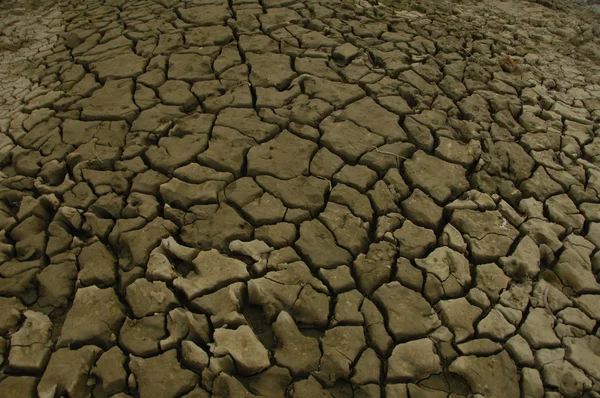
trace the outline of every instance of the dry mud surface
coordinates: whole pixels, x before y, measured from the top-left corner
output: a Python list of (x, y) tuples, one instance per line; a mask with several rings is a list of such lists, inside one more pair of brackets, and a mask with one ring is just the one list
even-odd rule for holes
[(3, 2), (0, 17), (0, 397), (233, 397), (544, 398), (600, 396), (600, 57), (598, 7), (594, 2), (510, 1), (380, 3), (328, 0), (154, 0)]

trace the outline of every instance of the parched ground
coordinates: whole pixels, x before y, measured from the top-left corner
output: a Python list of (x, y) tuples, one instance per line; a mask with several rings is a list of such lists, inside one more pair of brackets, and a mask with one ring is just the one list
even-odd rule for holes
[(56, 2), (0, 1), (0, 397), (150, 397), (515, 398), (600, 397), (600, 5), (593, 1), (435, 1), (287, 0), (67, 0)]

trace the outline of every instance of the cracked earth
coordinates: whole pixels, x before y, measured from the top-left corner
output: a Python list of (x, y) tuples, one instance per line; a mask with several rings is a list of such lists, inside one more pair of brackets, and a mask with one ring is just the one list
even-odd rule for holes
[(371, 4), (361, 0), (68, 0), (42, 3), (13, 2), (0, 9), (0, 397), (152, 397), (435, 398), (600, 397), (600, 5), (591, 1), (474, 1)]

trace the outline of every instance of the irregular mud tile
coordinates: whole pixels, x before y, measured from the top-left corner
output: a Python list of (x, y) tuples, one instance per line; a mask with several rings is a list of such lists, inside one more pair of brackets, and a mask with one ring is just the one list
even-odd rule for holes
[(248, 83), (243, 81), (237, 81), (234, 86), (230, 87), (220, 96), (211, 96), (203, 100), (203, 106), (206, 112), (212, 113), (216, 114), (226, 108), (253, 108), (253, 100)]
[(502, 266), (506, 274), (514, 278), (519, 278), (528, 277), (535, 278), (540, 271), (541, 257), (540, 249), (534, 240), (529, 236), (524, 236), (519, 242), (513, 253), (508, 257), (504, 257), (500, 258), (498, 263)]
[(391, 273), (393, 263), (396, 253), (396, 248), (391, 244), (387, 242), (371, 243), (367, 254), (359, 254), (353, 264), (359, 290), (364, 294), (369, 296), (385, 282), (389, 280)]
[(222, 48), (219, 54), (215, 60), (213, 65), (213, 69), (218, 77), (222, 73), (228, 69), (242, 64), (242, 58), (241, 60), (240, 52), (235, 44), (233, 43), (223, 48)]
[(256, 177), (256, 181), (263, 189), (281, 200), (286, 207), (305, 209), (314, 214), (318, 213), (323, 207), (325, 203), (325, 196), (329, 187), (328, 182), (312, 176), (300, 176), (287, 180), (280, 180), (270, 176), (265, 176), (261, 175)]
[(183, 38), (181, 33), (175, 32), (177, 33), (164, 33), (160, 35), (159, 42), (155, 49), (151, 52), (154, 54), (168, 53), (179, 48), (183, 46), (184, 42), (183, 43)]
[(187, 391), (191, 391), (199, 380), (199, 376), (189, 370), (182, 368), (178, 361), (176, 350), (170, 350), (162, 354), (146, 359), (130, 356), (129, 366), (137, 384), (137, 390), (140, 396), (150, 396), (160, 398), (173, 398), (182, 394)]
[(19, 330), (13, 333), (10, 338), (10, 344), (11, 348), (8, 357), (8, 366), (11, 370), (31, 374), (39, 374), (43, 371), (49, 359), (53, 344), (50, 339), (51, 335), (52, 323), (48, 317), (41, 313), (28, 310), (23, 313), (25, 319)]
[(544, 201), (550, 197), (556, 195), (561, 194), (563, 190), (560, 184), (559, 184), (550, 177), (544, 167), (538, 167), (531, 177), (520, 184), (519, 188), (525, 197), (533, 197), (540, 201)]
[(397, 345), (394, 349), (388, 362), (388, 366), (386, 380), (389, 382), (420, 380), (427, 378), (433, 374), (440, 373), (442, 369), (440, 357), (436, 354), (436, 350), (433, 341), (428, 338), (424, 338), (406, 343)]
[(275, 248), (283, 248), (292, 245), (297, 238), (297, 229), (294, 224), (285, 222), (280, 222), (273, 225), (264, 225), (256, 229), (254, 234), (256, 239), (264, 241), (269, 245)]
[(362, 326), (339, 326), (326, 331), (324, 336), (321, 341), (323, 352), (319, 369), (318, 371), (313, 373), (314, 376), (327, 386), (333, 386), (338, 379), (343, 378), (349, 378), (351, 370), (350, 367), (366, 345), (366, 342)]
[(84, 286), (97, 285), (100, 287), (108, 287), (114, 285), (116, 278), (116, 261), (113, 255), (107, 247), (101, 241), (96, 242), (82, 249), (78, 257), (78, 262), (80, 270), (77, 278)]
[[(400, 210), (396, 203), (401, 198), (383, 181), (381, 180), (376, 182), (372, 189), (367, 192), (367, 195), (375, 209), (376, 215), (381, 216), (390, 213), (399, 213)], [(377, 219), (378, 224), (380, 219)]]
[(219, 372), (218, 376), (214, 380), (212, 391), (212, 396), (221, 398), (230, 397), (254, 398), (258, 398), (260, 397), (251, 393), (245, 388), (243, 384), (234, 377), (228, 375), (225, 371)]
[(600, 379), (600, 355), (598, 351), (600, 340), (598, 337), (589, 335), (581, 338), (572, 338), (568, 337), (563, 340), (566, 347), (566, 359), (572, 362), (587, 373), (596, 379)]
[[(410, 68), (410, 60), (407, 54), (402, 50), (380, 51), (375, 49), (371, 51), (375, 61), (384, 68), (389, 75), (395, 78), (403, 71), (405, 71)], [(401, 80), (410, 82), (411, 77), (415, 76), (415, 84), (419, 85), (423, 83), (423, 90), (425, 95), (432, 95), (433, 87), (427, 84), (427, 82), (415, 73), (411, 71), (408, 72), (412, 72), (413, 76), (402, 76)]]
[(576, 206), (566, 194), (563, 194), (554, 196), (546, 200), (544, 204), (545, 208), (548, 213), (550, 220), (566, 228), (572, 229), (574, 233), (579, 233), (583, 229), (585, 218), (579, 212)]
[(23, 108), (26, 112), (30, 112), (37, 109), (51, 107), (56, 101), (65, 96), (65, 93), (61, 91), (49, 91), (49, 92), (38, 96), (30, 100)]
[(594, 320), (590, 319), (587, 315), (578, 309), (569, 307), (560, 311), (557, 315), (558, 318), (562, 320), (566, 324), (575, 326), (586, 331), (588, 333), (592, 335), (595, 324)]
[(366, 129), (350, 121), (335, 122), (332, 118), (328, 118), (321, 123), (320, 128), (323, 133), (320, 143), (328, 149), (348, 162), (356, 162), (361, 156), (384, 144), (384, 139), (380, 136), (370, 132)]
[(126, 299), (134, 315), (139, 318), (161, 312), (167, 312), (178, 305), (178, 301), (173, 293), (164, 282), (157, 281), (151, 282), (145, 279), (138, 279), (126, 288)]
[(438, 146), (435, 149), (435, 155), (440, 158), (447, 161), (459, 164), (467, 169), (480, 158), (482, 152), (481, 143), (476, 140), (471, 140), (467, 143), (465, 143), (444, 137), (440, 137)]
[(89, 65), (90, 71), (97, 75), (101, 82), (112, 79), (135, 78), (143, 73), (147, 63), (146, 59), (135, 54), (131, 53), (129, 54), (124, 54), (94, 62)]
[(125, 146), (125, 139), (129, 129), (127, 123), (123, 121), (105, 122), (96, 121), (90, 122), (68, 119), (62, 123), (62, 139), (65, 143), (77, 146), (81, 145), (95, 138), (99, 139), (96, 144), (117, 147)]
[(94, 389), (94, 394), (99, 395), (111, 396), (111, 395), (126, 391), (127, 385), (127, 372), (125, 368), (125, 365), (127, 358), (123, 353), (119, 347), (115, 346), (101, 355), (92, 370), (92, 374), (99, 379)]
[(326, 390), (324, 388), (313, 376), (309, 376), (309, 378), (294, 382), (290, 387), (290, 393), (292, 398), (309, 398), (313, 397), (326, 398), (333, 398), (333, 395)]
[(361, 157), (359, 162), (364, 165), (365, 165), (383, 175), (390, 169), (399, 167), (406, 160), (411, 157), (416, 150), (414, 145), (407, 143), (396, 142), (391, 144), (386, 144), (372, 150)]
[(144, 218), (145, 220), (150, 221), (157, 217), (158, 215), (160, 204), (154, 196), (133, 192), (127, 197), (127, 206), (123, 210), (121, 215), (125, 218), (135, 218), (140, 216)]
[(220, 80), (225, 88), (230, 88), (238, 84), (246, 84), (251, 88), (251, 84), (249, 81), (250, 70), (248, 64), (240, 64), (229, 69), (223, 72), (220, 76)]
[(457, 358), (450, 366), (450, 371), (459, 375), (465, 379), (473, 391), (484, 395), (491, 398), (518, 395), (520, 390), (518, 380), (517, 369), (507, 352), (503, 351), (497, 355), (486, 357), (467, 356)]
[(424, 257), (427, 252), (436, 244), (435, 232), (429, 229), (417, 226), (407, 219), (403, 223), (401, 228), (393, 232), (393, 237), (396, 241), (399, 247), (400, 256), (401, 255), (408, 258), (417, 258)]
[(358, 100), (365, 96), (365, 92), (358, 86), (339, 82), (334, 82), (316, 77), (311, 76), (306, 78), (302, 81), (305, 93), (311, 97), (318, 98), (328, 102), (338, 109), (342, 108), (353, 102)]
[(358, 290), (352, 290), (350, 291), (339, 294), (336, 299), (333, 318), (329, 321), (332, 327), (344, 325), (346, 326), (351, 325), (362, 325), (364, 321), (364, 318), (360, 310), (364, 297)]
[(292, 378), (288, 369), (276, 366), (273, 366), (262, 373), (251, 378), (249, 385), (250, 390), (262, 396), (281, 397), (285, 396), (288, 385), (292, 382)]
[(8, 333), (12, 333), (17, 330), (18, 326), (21, 322), (23, 317), (22, 312), (26, 310), (26, 308), (17, 297), (0, 297), (0, 335), (7, 335)]
[(259, 144), (277, 137), (280, 130), (276, 125), (264, 121), (257, 115), (256, 111), (252, 109), (236, 108), (228, 108), (220, 111), (215, 124), (217, 126), (222, 126), (231, 128), (236, 130), (250, 138), (254, 139)]
[[(89, 209), (92, 213), (108, 218), (116, 219), (120, 218), (124, 206), (124, 198), (118, 195), (114, 192), (110, 192), (106, 194), (101, 196)], [(99, 187), (95, 187), (96, 191), (100, 191)], [(120, 193), (124, 193), (123, 190), (119, 189)], [(128, 186), (125, 184), (119, 184), (117, 185)]]
[[(261, 197), (256, 199), (242, 208), (242, 212), (247, 219), (249, 219), (252, 224), (256, 226), (260, 226), (266, 224), (271, 224), (283, 221), (285, 215), (287, 210), (279, 199), (265, 192)], [(295, 233), (295, 227), (294, 229), (294, 235)]]
[(517, 334), (508, 340), (505, 346), (507, 351), (511, 356), (517, 365), (528, 366), (534, 366), (534, 355), (526, 340), (520, 335)]
[(588, 294), (583, 294), (578, 297), (573, 299), (575, 305), (591, 318), (596, 320), (600, 320), (600, 307), (596, 305), (600, 302), (600, 295)]
[(19, 398), (23, 397), (23, 398), (35, 396), (36, 392), (36, 387), (38, 383), (38, 378), (31, 376), (8, 376), (1, 381), (0, 382), (0, 396), (12, 397)]
[(459, 343), (464, 341), (473, 336), (475, 332), (474, 327), (475, 322), (482, 313), (481, 309), (470, 304), (465, 297), (441, 301), (437, 304), (436, 309), (439, 313), (443, 324), (447, 326), (454, 334), (456, 342)]
[(293, 375), (305, 375), (318, 369), (321, 353), (319, 346), (318, 340), (303, 335), (296, 325), (292, 317), (286, 311), (281, 311), (273, 325), (273, 331), (277, 339), (278, 344), (274, 351), (274, 356), (275, 360), (279, 365), (287, 368), (291, 371)]
[(281, 91), (273, 87), (255, 87), (256, 95), (256, 106), (259, 108), (265, 108), (276, 109), (285, 107), (301, 94), (301, 90), (299, 85), (294, 85), (287, 90)]
[(527, 368), (522, 368), (522, 375), (521, 390), (525, 396), (538, 397), (544, 397), (544, 386), (539, 372), (537, 369)]
[(301, 48), (314, 49), (319, 49), (323, 47), (334, 47), (338, 46), (344, 42), (341, 39), (323, 35), (322, 33), (314, 31), (309, 31), (306, 33), (302, 34), (299, 40), (301, 44)]
[(368, 230), (368, 224), (352, 214), (349, 209), (345, 206), (331, 202), (326, 205), (325, 211), (320, 214), (319, 219), (322, 223), (328, 227), (335, 237), (337, 243), (342, 247), (348, 250), (355, 256), (364, 251), (369, 243)]
[(283, 110), (280, 111), (282, 115), (286, 115), (292, 121), (301, 125), (307, 125), (316, 128), (320, 125), (318, 124), (333, 112), (334, 108), (330, 103), (318, 98), (310, 98), (306, 95), (302, 94), (295, 98), (292, 103)]
[(395, 279), (399, 281), (403, 285), (410, 288), (415, 291), (419, 292), (423, 291), (424, 276), (421, 270), (412, 264), (411, 261), (403, 257), (399, 257), (396, 263), (396, 272)]
[(98, 195), (103, 195), (113, 191), (119, 194), (124, 194), (128, 192), (129, 188), (129, 183), (127, 179), (130, 175), (123, 172), (111, 171), (101, 171), (89, 169), (84, 169), (82, 173), (84, 178)]
[(134, 192), (138, 192), (150, 195), (154, 195), (158, 190), (159, 186), (169, 181), (169, 177), (166, 176), (156, 171), (152, 170), (148, 170), (138, 174), (133, 179), (131, 190)]
[(207, 181), (200, 184), (191, 184), (180, 180), (176, 178), (172, 178), (169, 182), (160, 186), (160, 196), (164, 202), (176, 208), (187, 209), (195, 205), (202, 204), (218, 204), (218, 194), (225, 188), (227, 183), (223, 181)]
[(250, 81), (254, 86), (261, 87), (274, 87), (280, 90), (287, 88), (296, 74), (291, 68), (291, 61), (289, 56), (283, 54), (271, 53), (262, 54), (248, 53), (246, 57), (251, 68)]
[[(25, 271), (38, 268), (44, 267), (40, 260), (20, 261), (15, 259), (11, 259), (12, 255), (6, 260), (0, 266), (0, 276), (5, 277), (12, 277), (17, 275)], [(8, 254), (12, 254), (12, 250), (10, 250)]]
[(176, 136), (183, 137), (187, 135), (196, 135), (197, 138), (199, 134), (210, 134), (215, 120), (215, 115), (194, 112), (175, 121), (175, 127), (170, 133), (171, 136)]
[(248, 151), (252, 146), (257, 145), (253, 139), (246, 136), (231, 128), (225, 127), (215, 126), (212, 135), (210, 139), (208, 148), (198, 156), (198, 162), (212, 168), (220, 171), (233, 173), (236, 177), (240, 178), (245, 162), (245, 158)]
[(193, 313), (183, 308), (175, 308), (168, 313), (167, 322), (168, 337), (160, 340), (159, 345), (162, 352), (166, 351), (172, 348), (176, 348), (184, 339), (199, 344), (207, 344), (210, 340), (210, 326), (206, 315)]
[(574, 397), (583, 395), (584, 391), (592, 388), (592, 381), (586, 376), (584, 372), (569, 362), (563, 359), (564, 354), (564, 350), (553, 350), (562, 352), (562, 355), (551, 359), (543, 365), (542, 373), (545, 384), (558, 390), (563, 396)]
[(528, 342), (530, 346), (534, 348), (555, 347), (560, 345), (560, 341), (553, 330), (554, 324), (554, 317), (544, 308), (531, 308), (525, 321), (520, 327), (519, 332)]
[(180, 17), (186, 22), (199, 26), (203, 26), (220, 25), (230, 18), (231, 14), (228, 7), (221, 5), (212, 5), (204, 5), (186, 8), (180, 8), (177, 10)]
[(287, 268), (288, 264), (295, 263), (293, 262), (301, 261), (301, 259), (294, 249), (291, 247), (286, 247), (281, 249), (275, 250), (270, 253), (267, 265), (269, 270), (279, 270)]
[(302, 255), (306, 256), (307, 260), (312, 267), (317, 268), (333, 268), (339, 265), (349, 264), (352, 260), (351, 254), (337, 245), (336, 241), (332, 233), (318, 220), (303, 222), (300, 227), (300, 238), (296, 241), (295, 246)]
[(381, 361), (378, 357), (376, 352), (371, 348), (367, 348), (361, 355), (356, 364), (355, 367), (354, 373), (351, 380), (354, 384), (361, 385), (369, 383), (379, 383), (381, 376)]
[(266, 14), (259, 15), (259, 20), (261, 24), (262, 29), (268, 34), (275, 30), (288, 25), (289, 24), (296, 24), (302, 21), (302, 16), (295, 11), (289, 8), (285, 8), (273, 8), (267, 9)]
[(364, 194), (377, 180), (378, 176), (375, 172), (366, 166), (362, 165), (351, 166), (346, 164), (342, 169), (333, 176), (334, 182), (344, 184), (352, 187)]
[(519, 183), (531, 177), (532, 171), (536, 163), (519, 144), (511, 142), (496, 142), (488, 151), (490, 159), (484, 168), (489, 174), (502, 177), (510, 180)]
[(231, 173), (225, 172), (218, 172), (211, 168), (200, 165), (196, 163), (190, 163), (178, 168), (173, 172), (173, 176), (188, 183), (199, 184), (209, 181), (223, 181), (227, 183), (230, 183), (234, 181), (234, 177)]
[[(202, 373), (203, 370), (208, 367), (209, 362), (209, 358), (207, 353), (203, 349), (199, 347), (194, 343), (186, 340), (181, 343), (181, 355), (183, 364), (197, 373)], [(208, 393), (205, 397), (209, 397)]]
[(251, 304), (261, 305), (268, 321), (272, 321), (282, 309), (290, 312), (297, 322), (307, 325), (311, 325), (320, 327), (326, 325), (329, 311), (329, 298), (327, 294), (327, 288), (316, 278), (312, 276), (308, 267), (303, 262), (296, 262), (279, 271), (273, 271), (268, 273), (262, 278), (252, 280), (248, 282), (248, 294)]
[(492, 302), (496, 302), (499, 298), (502, 291), (506, 289), (511, 279), (505, 275), (501, 268), (500, 268), (495, 264), (491, 263), (489, 264), (484, 264), (476, 266), (476, 286), (486, 294)]
[(145, 225), (140, 229), (132, 230), (122, 233), (118, 238), (118, 244), (116, 245), (119, 249), (119, 266), (125, 270), (130, 270), (133, 266), (144, 265), (147, 263), (151, 250), (158, 245), (163, 238), (167, 238), (177, 230), (177, 227), (170, 221), (160, 218), (156, 218)]
[(477, 325), (477, 334), (482, 337), (486, 337), (498, 341), (504, 341), (517, 330), (515, 326), (508, 321), (501, 311), (497, 308), (493, 308)]
[[(373, 293), (373, 299), (387, 312), (387, 324), (388, 328), (396, 340), (405, 340), (418, 337), (422, 337), (441, 325), (441, 323), (435, 312), (428, 302), (421, 295), (421, 294), (403, 286), (398, 282), (394, 281), (383, 285)], [(418, 321), (407, 323), (405, 319), (419, 320)]]
[[(425, 284), (425, 294), (430, 299), (443, 297), (446, 298), (454, 298), (462, 295), (471, 283), (471, 278), (469, 261), (461, 254), (447, 247), (438, 247), (424, 259), (416, 259), (414, 263), (427, 273)], [(430, 291), (436, 289), (438, 286), (440, 290), (439, 293)]]
[(369, 96), (353, 103), (345, 108), (342, 114), (348, 119), (355, 123), (384, 138), (386, 143), (392, 143), (398, 141), (404, 141), (408, 138), (406, 132), (399, 126), (399, 116), (387, 110), (378, 104)]
[(319, 149), (317, 153), (313, 156), (310, 162), (310, 174), (315, 176), (324, 178), (329, 179), (338, 171), (339, 171), (344, 164), (344, 162), (341, 158), (330, 151), (324, 147)]
[(72, 307), (68, 312), (57, 343), (57, 347), (72, 346), (79, 346), (92, 343), (103, 347), (107, 347), (116, 340), (115, 336), (125, 317), (123, 306), (112, 288), (102, 289), (94, 286), (79, 288), (76, 292)]
[(307, 285), (302, 287), (298, 296), (291, 309), (291, 315), (301, 324), (323, 329), (327, 324), (330, 310), (330, 298), (321, 292), (316, 290), (311, 285)]
[(248, 175), (253, 176), (264, 174), (270, 174), (279, 179), (288, 179), (308, 174), (309, 164), (310, 160), (318, 147), (316, 144), (310, 141), (301, 139), (287, 131), (283, 131), (271, 140), (250, 149), (247, 155), (247, 171)]
[(203, 250), (209, 250), (213, 248), (220, 250), (225, 250), (231, 241), (238, 239), (243, 241), (252, 239), (253, 227), (238, 214), (232, 207), (225, 205), (221, 205), (214, 213), (210, 213), (206, 218), (197, 220), (190, 224), (183, 227), (181, 231), (181, 239), (187, 245)]
[(178, 80), (168, 80), (158, 88), (158, 95), (161, 101), (166, 105), (174, 105), (180, 107), (185, 112), (189, 112), (195, 109), (198, 105), (198, 101), (194, 95), (190, 92), (190, 84), (186, 82)]
[(4, 278), (0, 278), (0, 295), (5, 296), (18, 298), (27, 305), (31, 305), (37, 300), (38, 296), (37, 288), (35, 286), (36, 277), (40, 271), (39, 269), (32, 269), (27, 271), (26, 271), (12, 277)]
[(465, 235), (470, 250), (474, 261), (478, 263), (483, 263), (497, 260), (501, 257), (506, 255), (519, 233), (498, 211), (487, 211), (481, 212), (467, 209), (463, 210), (454, 210), (451, 220), (452, 224)]
[(250, 177), (243, 177), (233, 182), (226, 187), (225, 192), (226, 199), (229, 204), (242, 208), (262, 196), (264, 192), (258, 184)]
[(91, 73), (87, 73), (84, 77), (71, 88), (70, 93), (72, 96), (76, 96), (87, 97), (91, 96), (93, 92), (101, 88), (101, 84), (96, 81), (95, 75)]
[(211, 97), (223, 95), (226, 91), (226, 88), (222, 85), (220, 81), (216, 80), (207, 80), (195, 82), (192, 86), (191, 91), (196, 97), (199, 101), (203, 101), (208, 98)]
[(451, 99), (454, 101), (459, 101), (464, 98), (468, 96), (468, 92), (466, 88), (462, 82), (454, 77), (450, 75), (446, 75), (438, 84), (439, 88)]
[(466, 170), (461, 166), (443, 161), (422, 151), (417, 151), (410, 159), (404, 162), (406, 176), (410, 182), (430, 195), (437, 203), (443, 203), (457, 197), (469, 188), (469, 184), (465, 176)]
[(219, 325), (219, 321), (225, 318), (228, 314), (240, 312), (246, 300), (246, 285), (242, 282), (238, 282), (222, 288), (213, 293), (203, 295), (192, 300), (189, 307), (195, 311), (208, 314), (211, 318), (213, 325)]
[(442, 219), (443, 212), (443, 208), (439, 207), (429, 196), (419, 189), (418, 188), (413, 191), (411, 196), (403, 201), (401, 204), (404, 214), (413, 222), (417, 225), (435, 230), (439, 227)]
[(119, 336), (119, 343), (129, 354), (141, 357), (149, 357), (159, 354), (159, 341), (166, 336), (165, 325), (165, 315), (159, 315), (149, 316), (138, 319), (126, 319), (121, 328)]
[(333, 70), (329, 68), (327, 60), (323, 59), (312, 58), (306, 57), (299, 57), (294, 60), (294, 67), (296, 71), (300, 74), (308, 74), (323, 78), (332, 81), (342, 81), (341, 77)]
[(90, 98), (83, 99), (78, 102), (78, 106), (80, 106), (82, 111), (81, 116), (83, 120), (125, 120), (131, 123), (138, 117), (139, 110), (133, 102), (133, 89), (134, 87), (132, 79), (123, 79), (121, 80), (115, 80), (107, 81), (103, 87), (95, 91)]
[(250, 279), (246, 264), (238, 260), (224, 256), (214, 249), (213, 250), (200, 252), (197, 257), (193, 260), (194, 271), (192, 271), (184, 278), (177, 278), (174, 282), (174, 286), (183, 291), (190, 301), (202, 295), (213, 292), (229, 284)]
[(270, 363), (267, 350), (258, 339), (251, 328), (247, 326), (239, 326), (236, 330), (232, 330), (220, 328), (215, 330), (213, 337), (215, 341), (215, 345), (212, 350), (214, 355), (219, 356), (231, 355), (239, 372), (243, 375), (250, 375), (255, 374), (269, 367)]
[(47, 367), (37, 387), (37, 393), (40, 398), (48, 398), (53, 397), (57, 394), (66, 394), (72, 397), (82, 397), (89, 396), (91, 392), (91, 383), (89, 383), (89, 374), (96, 360), (101, 355), (102, 349), (92, 345), (88, 345), (72, 351), (68, 348), (62, 348), (54, 352), (51, 357)]
[(169, 126), (169, 123), (186, 115), (180, 111), (179, 107), (175, 106), (171, 106), (160, 104), (158, 104), (152, 108), (142, 111), (132, 124), (131, 132), (139, 131), (152, 132), (159, 130), (165, 126)]

